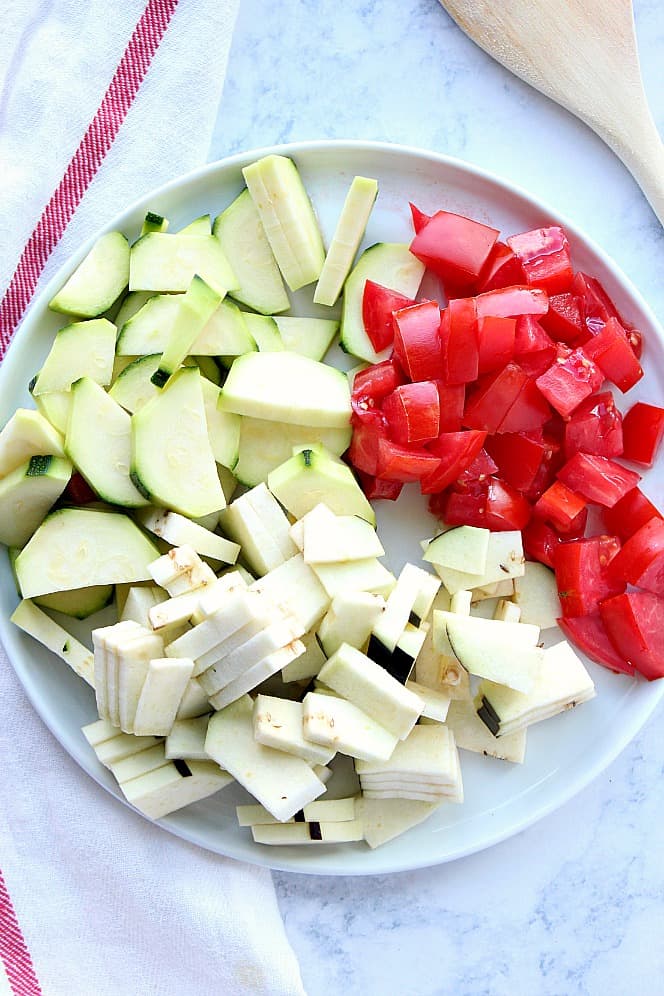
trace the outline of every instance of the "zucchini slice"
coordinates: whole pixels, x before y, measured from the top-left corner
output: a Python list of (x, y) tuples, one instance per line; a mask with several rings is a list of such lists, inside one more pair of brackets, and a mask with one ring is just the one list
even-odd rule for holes
[(57, 332), (52, 347), (30, 392), (36, 397), (45, 393), (69, 391), (73, 383), (83, 377), (89, 377), (103, 386), (110, 384), (113, 370), (117, 327), (106, 319), (100, 318), (88, 321), (73, 323), (62, 328)]
[(19, 408), (9, 420), (0, 433), (0, 477), (3, 477), (24, 463), (32, 456), (49, 455), (64, 457), (63, 439), (59, 432), (55, 430), (47, 419), (38, 412), (30, 409)]
[(69, 461), (60, 457), (47, 455), (32, 457), (25, 463), (0, 480), (0, 542), (10, 546), (22, 546), (30, 537), (67, 486), (72, 472), (72, 467)]
[(378, 184), (376, 180), (356, 175), (352, 182), (347, 195), (331, 242), (324, 263), (313, 298), (314, 303), (330, 306), (335, 304), (339, 296), (365, 232), (366, 226), (378, 193)]
[(195, 518), (225, 508), (225, 499), (218, 477), (214, 456), (208, 436), (206, 416), (199, 368), (194, 366), (183, 368), (177, 372), (165, 389), (133, 415), (133, 448), (131, 477), (135, 485), (151, 503), (171, 509), (189, 517)]
[(61, 289), (48, 304), (51, 310), (85, 318), (93, 318), (106, 312), (118, 299), (128, 285), (130, 248), (126, 238), (121, 232), (110, 232), (100, 237), (87, 255)]
[(238, 458), (233, 471), (240, 482), (251, 487), (267, 480), (269, 473), (292, 456), (294, 448), (305, 448), (320, 444), (337, 457), (344, 453), (350, 444), (352, 430), (350, 426), (342, 428), (312, 427), (245, 417), (241, 417)]
[(230, 289), (237, 286), (236, 278), (218, 240), (211, 235), (174, 234), (154, 232), (141, 237), (131, 248), (129, 286), (131, 291), (185, 292), (196, 273), (222, 296)]

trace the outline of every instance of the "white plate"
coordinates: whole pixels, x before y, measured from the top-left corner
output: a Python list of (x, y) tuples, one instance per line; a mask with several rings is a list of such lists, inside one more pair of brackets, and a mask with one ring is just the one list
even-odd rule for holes
[[(233, 807), (245, 794), (235, 786), (159, 822), (168, 830), (215, 852), (275, 868), (318, 874), (380, 874), (441, 863), (487, 847), (519, 831), (565, 802), (601, 772), (637, 733), (664, 694), (664, 682), (650, 684), (613, 674), (590, 664), (599, 695), (592, 702), (529, 730), (526, 764), (517, 766), (464, 752), (461, 759), (467, 800), (462, 806), (446, 805), (416, 829), (375, 851), (361, 844), (296, 849), (254, 845), (248, 831), (237, 828)], [(109, 222), (107, 229), (119, 228), (135, 238), (148, 207), (170, 218), (175, 228), (204, 213), (217, 214), (242, 189), (241, 166), (272, 150), (294, 156), (329, 239), (350, 180), (357, 174), (376, 177), (381, 188), (364, 244), (410, 239), (409, 199), (427, 212), (442, 207), (486, 221), (508, 235), (556, 220), (565, 226), (572, 243), (575, 266), (600, 278), (626, 318), (644, 331), (646, 376), (630, 396), (630, 402), (664, 397), (664, 335), (640, 295), (604, 253), (564, 219), (531, 196), (475, 167), (432, 153), (378, 143), (348, 142), (316, 142), (250, 152), (200, 169), (161, 188)], [(7, 622), (17, 598), (6, 557), (0, 562), (0, 635), (18, 676), (37, 712), (68, 752), (102, 786), (121, 799), (110, 773), (98, 764), (79, 729), (96, 718), (93, 694), (70, 670)], [(39, 368), (61, 319), (47, 312), (47, 302), (87, 250), (85, 246), (32, 306), (0, 370), (0, 425), (21, 405), (30, 405), (27, 384)], [(384, 503), (378, 514), (390, 565), (396, 571), (407, 559), (418, 560), (418, 540), (431, 534), (432, 521), (412, 485), (396, 505)], [(644, 488), (653, 498), (664, 493), (664, 461), (646, 476)], [(296, 295), (300, 311), (311, 296), (311, 288)]]

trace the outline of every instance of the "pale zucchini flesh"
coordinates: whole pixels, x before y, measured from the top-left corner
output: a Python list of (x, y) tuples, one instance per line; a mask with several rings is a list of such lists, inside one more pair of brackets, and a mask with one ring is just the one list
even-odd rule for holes
[(213, 235), (187, 234), (174, 234), (154, 232), (145, 235), (132, 246), (129, 269), (129, 291), (148, 291), (174, 293), (186, 291), (196, 273), (222, 296), (238, 283), (218, 240)]
[(113, 370), (116, 335), (116, 327), (104, 318), (68, 324), (57, 332), (51, 349), (31, 390), (33, 396), (54, 392), (69, 391), (73, 383), (86, 375), (104, 387), (110, 384)]
[(117, 300), (127, 287), (129, 279), (129, 265), (130, 249), (126, 238), (121, 232), (109, 232), (99, 238), (88, 254), (56, 295), (48, 302), (51, 310), (84, 318), (93, 318), (106, 312)]
[(294, 447), (305, 448), (320, 444), (335, 456), (340, 456), (350, 445), (352, 430), (350, 426), (344, 428), (312, 427), (252, 418), (244, 415), (240, 420), (240, 430), (237, 461), (233, 469), (235, 475), (241, 483), (251, 487), (267, 480), (269, 473), (290, 458)]
[(44, 416), (34, 410), (19, 408), (9, 420), (0, 433), (0, 478), (5, 476), (34, 456), (50, 455), (64, 457), (63, 437)]
[(347, 195), (332, 239), (327, 252), (324, 265), (319, 278), (313, 298), (314, 302), (323, 305), (332, 306), (336, 303), (363, 237), (374, 204), (378, 193), (378, 184), (376, 180), (356, 175), (352, 182)]
[(0, 480), (0, 542), (10, 546), (21, 546), (27, 542), (67, 486), (72, 473), (72, 465), (67, 459), (48, 455), (32, 457), (25, 463)]

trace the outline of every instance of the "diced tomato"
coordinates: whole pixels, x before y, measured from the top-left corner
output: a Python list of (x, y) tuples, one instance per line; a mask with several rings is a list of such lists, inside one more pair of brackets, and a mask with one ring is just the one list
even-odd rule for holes
[(584, 499), (570, 489), (560, 481), (555, 481), (539, 498), (534, 507), (534, 513), (548, 522), (561, 532), (565, 533), (574, 528), (575, 522), (586, 506)]
[(515, 332), (517, 323), (515, 319), (488, 316), (478, 320), (477, 327), (478, 353), (478, 371), (480, 375), (496, 370), (504, 366), (513, 359), (515, 348)]
[(505, 483), (496, 478), (489, 478), (471, 492), (463, 492), (453, 491), (448, 494), (445, 509), (445, 520), (449, 525), (465, 524), (497, 531), (523, 530), (531, 516), (531, 507), (522, 495)]
[(426, 225), (431, 220), (431, 216), (426, 214), (419, 209), (410, 201), (409, 205), (411, 212), (413, 227), (416, 234), (420, 232)]
[(439, 334), (440, 318), (440, 309), (435, 301), (426, 301), (395, 312), (393, 316), (394, 328), (394, 352), (397, 360), (412, 381), (440, 379), (442, 373), (442, 354)]
[(591, 503), (612, 508), (624, 495), (638, 484), (641, 476), (607, 458), (583, 453), (575, 453), (558, 472), (558, 478), (570, 488)]
[(458, 487), (466, 486), (472, 482), (480, 482), (480, 483), (497, 472), (498, 467), (487, 451), (483, 447), (473, 461), (459, 476), (456, 483)]
[(565, 452), (568, 458), (578, 451), (609, 457), (619, 456), (623, 454), (623, 421), (621, 413), (616, 407), (612, 393), (608, 391), (591, 396), (577, 407), (565, 427)]
[(520, 263), (512, 250), (504, 243), (497, 241), (493, 247), (489, 256), (479, 276), (477, 283), (477, 292), (482, 292), (524, 283), (525, 277)]
[(370, 280), (366, 280), (364, 289), (362, 307), (363, 322), (365, 330), (374, 349), (378, 353), (392, 345), (394, 338), (393, 312), (409, 307), (415, 304), (414, 300)]
[(625, 582), (615, 577), (611, 570), (607, 569), (620, 547), (620, 541), (615, 537), (606, 537), (602, 536), (563, 542), (556, 551), (555, 567), (556, 581), (564, 617), (583, 616), (596, 611), (601, 601), (625, 590)]
[(516, 322), (514, 346), (514, 356), (519, 365), (531, 376), (538, 377), (547, 370), (556, 357), (556, 345), (547, 334), (538, 320), (529, 314), (517, 317)]
[(486, 431), (468, 431), (466, 432), (449, 432), (441, 433), (438, 438), (430, 443), (427, 448), (432, 455), (439, 460), (438, 466), (427, 476), (422, 479), (421, 490), (423, 494), (431, 494), (442, 491), (449, 485), (459, 478), (464, 470), (471, 465), (482, 449), (486, 438)]
[(538, 389), (534, 379), (527, 377), (519, 394), (507, 413), (503, 418), (497, 430), (500, 433), (539, 430), (550, 419), (552, 412), (547, 402)]
[(496, 317), (517, 317), (521, 315), (529, 315), (538, 316), (546, 313), (548, 309), (548, 296), (545, 291), (527, 286), (510, 286), (485, 292), (478, 295), (476, 301), (478, 319), (489, 316)]
[(602, 508), (602, 517), (609, 531), (616, 534), (624, 542), (650, 520), (657, 517), (661, 519), (662, 515), (639, 488), (635, 488), (630, 491), (611, 508)]
[(664, 437), (664, 408), (659, 407), (641, 402), (637, 402), (626, 414), (623, 422), (624, 452), (625, 458), (649, 467), (653, 465), (655, 457)]
[(470, 285), (477, 279), (497, 239), (499, 231), (463, 216), (444, 211), (437, 211), (417, 233), (410, 246), (411, 252), (444, 281), (449, 281), (455, 285)]
[(385, 396), (393, 392), (395, 388), (405, 382), (400, 369), (394, 360), (390, 359), (373, 365), (357, 373), (354, 378), (351, 397), (352, 410), (361, 418), (366, 411), (375, 409)]
[(640, 360), (642, 354), (643, 344), (643, 337), (641, 332), (633, 328), (628, 328), (625, 324), (624, 327), (628, 341), (633, 351), (636, 358)]
[(560, 537), (552, 527), (540, 519), (532, 518), (522, 533), (522, 537), (524, 552), (528, 559), (537, 561), (549, 567), (554, 569), (557, 550), (562, 541)]
[(585, 323), (592, 332), (596, 332), (611, 318), (617, 319), (622, 325), (622, 319), (613, 302), (599, 280), (580, 271), (575, 274), (572, 285), (572, 291), (582, 299)]
[(446, 310), (442, 313), (439, 332), (442, 344), (443, 358), (443, 379), (450, 385), (471, 383), (478, 377), (478, 364), (479, 356), (477, 318), (474, 298), (458, 298), (450, 301)]
[(664, 677), (664, 599), (650, 593), (640, 592), (628, 592), (604, 601), (600, 607), (601, 618), (611, 641), (620, 655), (640, 672), (649, 680), (654, 680)]
[(99, 497), (86, 481), (79, 473), (75, 472), (71, 477), (67, 485), (62, 497), (76, 505), (85, 505), (90, 503), (99, 501)]
[(481, 379), (476, 388), (467, 399), (463, 419), (463, 425), (475, 429), (483, 429), (491, 433), (495, 433), (501, 423), (518, 397), (528, 378), (518, 365), (509, 362), (502, 370)]
[(459, 432), (461, 428), (465, 399), (465, 385), (448, 385), (437, 379), (436, 384), (438, 389), (440, 405), (440, 432)]
[(543, 327), (553, 339), (570, 344), (579, 345), (590, 337), (590, 332), (585, 325), (582, 299), (576, 294), (568, 292), (560, 294), (556, 294), (549, 297), (549, 310), (541, 319)]
[(635, 668), (623, 659), (611, 642), (605, 628), (599, 611), (584, 616), (561, 618), (556, 621), (567, 638), (591, 659), (615, 672), (635, 675)]
[(580, 348), (567, 352), (564, 346), (559, 346), (559, 355), (546, 372), (537, 378), (536, 383), (540, 392), (555, 409), (565, 418), (571, 415), (583, 400), (599, 389), (604, 379), (602, 373)]
[(654, 517), (635, 532), (625, 543), (619, 555), (611, 566), (616, 576), (635, 586), (664, 596), (664, 520), (659, 517)]
[(378, 453), (375, 476), (387, 480), (405, 483), (419, 481), (436, 472), (440, 465), (440, 459), (427, 450), (402, 446), (388, 439), (380, 438), (378, 442)]
[(520, 491), (527, 492), (535, 480), (547, 452), (547, 444), (542, 440), (534, 439), (524, 433), (505, 433), (488, 437), (485, 446), (497, 465), (497, 473), (503, 480)]
[(622, 325), (614, 318), (610, 318), (597, 334), (583, 345), (583, 352), (595, 362), (606, 378), (613, 382), (624, 393), (636, 384), (643, 376), (643, 371), (629, 341)]
[(387, 439), (388, 428), (387, 421), (382, 411), (374, 410), (363, 413), (362, 420), (353, 419), (353, 432), (350, 446), (348, 452), (348, 458), (354, 467), (369, 474), (375, 474), (378, 461), (378, 443), (381, 438)]
[(438, 437), (440, 430), (440, 410), (439, 395), (436, 384), (432, 380), (398, 386), (382, 403), (382, 410), (387, 419), (389, 434), (394, 441), (403, 445), (415, 443), (425, 443)]
[(548, 294), (557, 294), (567, 291), (571, 285), (574, 276), (571, 261), (569, 244), (564, 231), (558, 226), (549, 226), (513, 236), (507, 239), (507, 244), (515, 254), (521, 264), (528, 284), (544, 289)]
[(403, 484), (399, 482), (383, 480), (357, 469), (357, 474), (363, 491), (368, 500), (381, 499), (396, 501), (400, 494), (403, 488)]

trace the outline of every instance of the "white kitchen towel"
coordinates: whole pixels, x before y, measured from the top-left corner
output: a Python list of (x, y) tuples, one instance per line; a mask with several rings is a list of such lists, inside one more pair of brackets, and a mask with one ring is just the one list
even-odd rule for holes
[[(0, 647), (0, 994), (57, 996), (199, 996), (300, 996), (304, 993), (296, 960), (286, 938), (269, 872), (209, 854), (158, 829), (111, 798), (74, 764), (46, 729), (27, 700)], [(123, 206), (152, 187), (205, 161), (224, 77), (237, 0), (133, 0), (110, 4), (105, 0), (15, 0), (3, 6), (0, 63), (0, 172), (4, 194), (0, 222), (0, 293), (5, 345), (36, 284), (41, 285), (74, 249)]]

